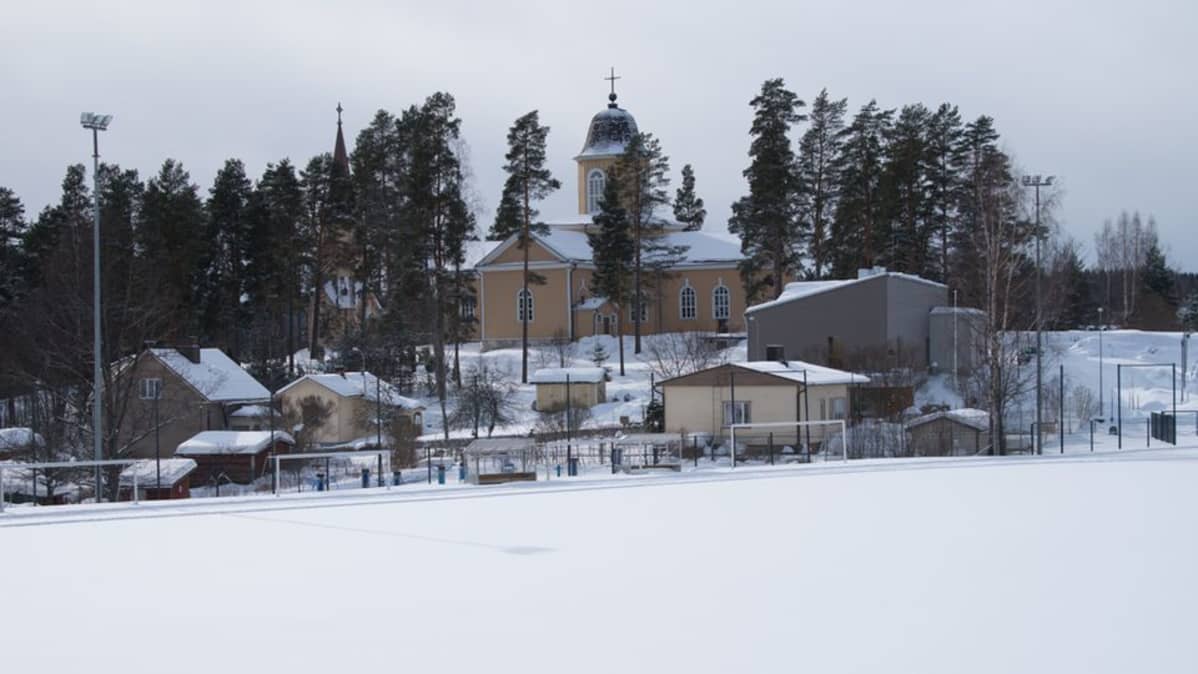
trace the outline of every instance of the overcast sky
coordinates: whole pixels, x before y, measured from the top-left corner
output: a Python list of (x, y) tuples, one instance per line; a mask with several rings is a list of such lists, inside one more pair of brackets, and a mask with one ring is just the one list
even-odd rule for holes
[(1192, 0), (971, 2), (918, 0), (862, 2), (593, 2), (315, 1), (98, 2), (7, 2), (0, 25), (0, 184), (16, 190), (31, 216), (57, 197), (62, 174), (69, 163), (90, 162), (90, 140), (77, 123), (81, 110), (112, 113), (116, 119), (101, 141), (103, 159), (152, 176), (167, 156), (181, 160), (206, 195), (216, 171), (227, 157), (242, 158), (253, 178), (283, 156), (302, 166), (313, 154), (332, 150), (336, 103), (342, 102), (348, 143), (379, 108), (397, 111), (440, 89), (455, 95), (478, 191), (485, 204), (484, 231), (502, 187), (506, 129), (517, 116), (536, 108), (548, 126), (551, 169), (567, 186), (540, 209), (546, 217), (575, 212), (573, 156), (580, 150), (590, 117), (606, 104), (608, 66), (617, 68), (620, 103), (662, 141), (676, 177), (683, 163), (694, 164), (699, 192), (709, 207), (708, 229), (724, 229), (731, 202), (743, 193), (751, 99), (765, 78), (780, 77), (809, 103), (822, 87), (849, 100), (850, 113), (873, 97), (882, 105), (956, 103), (967, 120), (985, 113), (994, 117), (1005, 147), (1025, 171), (1059, 176), (1064, 192), (1059, 218), (1092, 258), (1092, 233), (1123, 209), (1154, 213), (1173, 265), (1198, 272), (1197, 200), (1192, 162), (1198, 151), (1195, 33), (1198, 29), (1198, 4)]

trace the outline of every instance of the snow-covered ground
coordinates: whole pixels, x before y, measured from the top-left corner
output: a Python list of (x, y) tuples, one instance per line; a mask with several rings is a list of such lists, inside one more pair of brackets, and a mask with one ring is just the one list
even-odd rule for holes
[(906, 672), (1192, 672), (1198, 540), (1190, 534), (1198, 523), (1198, 450), (1154, 450), (1083, 456), (873, 461), (515, 485), (296, 496), (292, 499), (45, 508), (51, 519), (0, 516), (1, 578), (0, 645), (5, 671), (159, 671), (243, 671)]

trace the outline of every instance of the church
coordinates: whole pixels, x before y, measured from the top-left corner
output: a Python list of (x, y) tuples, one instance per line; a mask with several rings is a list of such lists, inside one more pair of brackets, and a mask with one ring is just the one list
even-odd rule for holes
[[(575, 156), (577, 213), (543, 220), (550, 230), (546, 235), (533, 234), (529, 250), (530, 269), (545, 279), (543, 284), (529, 286), (527, 296), (522, 291), (523, 254), (516, 234), (501, 242), (478, 242), (471, 262), (477, 276), (477, 306), (466, 308), (477, 321), (477, 336), (485, 350), (520, 345), (523, 321), (527, 321), (530, 341), (540, 342), (579, 338), (599, 334), (616, 335), (617, 325), (615, 307), (587, 287), (595, 268), (587, 235), (605, 187), (607, 173), (638, 128), (633, 115), (617, 105), (614, 90), (607, 106), (592, 117), (581, 151)], [(646, 293), (641, 304), (641, 334), (694, 331), (726, 333), (744, 331), (745, 294), (737, 266), (742, 257), (739, 240), (728, 234), (703, 231), (683, 231), (683, 224), (657, 213), (664, 245), (682, 247), (685, 252)], [(633, 334), (633, 307), (626, 306), (622, 326), (625, 335)]]
[[(614, 87), (606, 107), (592, 117), (581, 151), (575, 156), (577, 213), (543, 220), (550, 230), (547, 234), (533, 234), (529, 249), (530, 270), (544, 279), (544, 284), (530, 285), (526, 296), (522, 290), (523, 253), (515, 235), (503, 241), (477, 241), (468, 243), (466, 266), (474, 272), (474, 300), (462, 309), (463, 315), (475, 322), (474, 336), (486, 350), (520, 345), (523, 321), (527, 321), (529, 338), (533, 343), (576, 339), (598, 334), (616, 335), (617, 325), (615, 307), (590, 289), (589, 283), (595, 268), (587, 235), (606, 184), (607, 173), (638, 129), (633, 115), (617, 105)], [(662, 244), (685, 251), (664, 273), (646, 272), (646, 288), (641, 304), (641, 333), (686, 332), (736, 333), (744, 331), (745, 292), (736, 264), (742, 259), (739, 240), (730, 234), (687, 230), (669, 214), (655, 213)], [(354, 278), (352, 267), (346, 263), (329, 275), (313, 301), (321, 303), (321, 336), (326, 343), (358, 327), (382, 309), (371, 293), (363, 297), (362, 284)], [(339, 112), (334, 160), (349, 170)], [(627, 306), (622, 326), (625, 336), (634, 333), (633, 307)]]

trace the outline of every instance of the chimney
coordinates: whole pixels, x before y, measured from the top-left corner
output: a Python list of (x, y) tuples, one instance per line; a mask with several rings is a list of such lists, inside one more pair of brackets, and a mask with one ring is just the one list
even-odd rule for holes
[(193, 363), (198, 364), (202, 361), (200, 356), (201, 348), (197, 339), (193, 338), (190, 345), (176, 347), (176, 350)]

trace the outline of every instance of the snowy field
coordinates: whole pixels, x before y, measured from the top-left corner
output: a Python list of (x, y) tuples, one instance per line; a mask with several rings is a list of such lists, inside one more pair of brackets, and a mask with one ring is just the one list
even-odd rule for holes
[(48, 509), (46, 517), (0, 516), (0, 547), (5, 553), (0, 583), (0, 658), (5, 671), (202, 672), (490, 671), (509, 672), (1193, 672), (1198, 660), (1192, 637), (1198, 625), (1198, 537), (1198, 450), (1172, 449), (1088, 455), (838, 463), (499, 487), (329, 493), (290, 499)]

